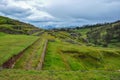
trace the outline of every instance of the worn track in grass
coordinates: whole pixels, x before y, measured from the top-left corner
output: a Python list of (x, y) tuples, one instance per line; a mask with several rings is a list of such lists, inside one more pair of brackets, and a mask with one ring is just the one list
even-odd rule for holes
[(19, 58), (21, 58), (25, 51), (28, 49), (40, 39), (38, 39), (29, 46), (22, 51), (20, 52), (16, 55), (15, 55), (9, 59), (4, 63), (2, 64), (2, 68), (13, 68), (14, 66), (14, 65)]
[(25, 51), (23, 57), (20, 58), (16, 63), (14, 68), (21, 69), (28, 69), (26, 70), (36, 69), (37, 65), (38, 65), (41, 54), (43, 49), (44, 39), (40, 38), (39, 40), (28, 49)]
[(44, 45), (43, 51), (41, 56), (40, 61), (36, 69), (38, 70), (42, 70), (45, 58), (46, 52), (48, 41), (47, 39)]

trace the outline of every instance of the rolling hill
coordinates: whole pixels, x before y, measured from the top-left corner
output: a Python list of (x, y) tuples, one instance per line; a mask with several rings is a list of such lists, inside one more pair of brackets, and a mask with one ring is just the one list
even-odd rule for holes
[[(71, 34), (72, 32), (74, 39), (75, 37), (78, 41), (82, 41), (88, 44), (89, 44), (93, 45), (92, 44), (96, 46), (107, 47), (120, 47), (120, 21), (115, 21), (117, 22), (110, 23), (100, 24), (92, 25), (88, 25), (81, 27), (72, 28), (60, 29), (60, 31), (63, 31)], [(55, 30), (58, 31), (59, 33), (59, 30)]]
[(2, 32), (10, 34), (25, 34), (30, 35), (41, 30), (43, 30), (39, 28), (27, 23), (21, 22), (17, 20), (12, 19), (7, 17), (0, 16), (0, 32)]
[(70, 28), (66, 28), (47, 30), (40, 29), (30, 24), (25, 23), (5, 17), (0, 16), (0, 21), (0, 80), (35, 80), (33, 79), (40, 80), (119, 80), (120, 78), (120, 49), (119, 51), (120, 44), (120, 40), (119, 42), (120, 36), (120, 23), (119, 21), (111, 23), (99, 24), (93, 25), (89, 25), (82, 27)]

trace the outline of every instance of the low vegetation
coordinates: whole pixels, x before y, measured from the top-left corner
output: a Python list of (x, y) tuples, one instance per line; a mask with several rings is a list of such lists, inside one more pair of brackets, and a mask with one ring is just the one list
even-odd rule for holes
[(48, 71), (35, 71), (30, 70), (28, 71), (22, 70), (16, 69), (18, 70), (14, 69), (11, 69), (13, 70), (5, 70), (0, 72), (0, 80), (17, 80), (15, 79), (20, 80), (67, 80), (65, 79), (70, 80), (119, 80), (120, 78), (120, 72), (106, 71), (99, 71), (93, 70), (95, 71), (91, 70), (93, 71), (50, 71), (52, 70)]
[(49, 42), (48, 47), (48, 49), (46, 55), (45, 64), (44, 69), (47, 70), (65, 70), (63, 69), (68, 70), (116, 70), (116, 71), (120, 69), (119, 65), (120, 53), (119, 49), (106, 48), (96, 47), (90, 47), (83, 45), (81, 46), (76, 44), (72, 44), (65, 42), (57, 41), (57, 40), (54, 42)]
[(40, 29), (30, 24), (18, 21), (18, 20), (11, 19), (7, 17), (0, 16), (0, 32), (2, 32), (10, 34), (23, 34), (30, 35), (37, 32), (43, 30), (41, 29)]
[(19, 35), (13, 35), (2, 33), (0, 31), (0, 65), (2, 65), (2, 63), (3, 63), (7, 60), (14, 55), (16, 55), (25, 48), (33, 43), (38, 37), (33, 36)]
[[(25, 49), (22, 56), (18, 59), (16, 61), (14, 65), (13, 69), (3, 69), (0, 67), (0, 76), (0, 80), (35, 80), (33, 79), (40, 80), (92, 80), (119, 80), (120, 78), (120, 49), (119, 51), (120, 43), (120, 27), (120, 21), (114, 22), (115, 23), (110, 23), (91, 25), (87, 25), (83, 27), (69, 28), (65, 28), (49, 30), (44, 30), (37, 28), (30, 24), (28, 24), (15, 20), (5, 17), (0, 16), (0, 66), (9, 59), (10, 58), (15, 55), (18, 55), (19, 52)], [(44, 61), (41, 61), (41, 58), (43, 51), (46, 52)], [(42, 71), (38, 65), (40, 64), (43, 63)], [(48, 41), (48, 43), (45, 49), (44, 48), (45, 43), (46, 45), (46, 41)]]
[(14, 68), (19, 69), (23, 69), (32, 70), (33, 68), (33, 70), (37, 68), (37, 66), (40, 62), (40, 60), (43, 49), (45, 41), (45, 38), (43, 38), (46, 34), (42, 35), (41, 35), (39, 39), (36, 41), (38, 42), (36, 42), (28, 49), (23, 53), (23, 57), (19, 59), (16, 63)]

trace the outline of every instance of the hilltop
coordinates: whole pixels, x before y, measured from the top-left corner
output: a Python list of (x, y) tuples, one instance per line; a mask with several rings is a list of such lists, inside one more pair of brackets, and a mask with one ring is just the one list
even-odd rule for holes
[(28, 23), (21, 22), (21, 21), (9, 18), (8, 17), (0, 16), (0, 32), (2, 32), (10, 34), (25, 34), (29, 35), (39, 31), (43, 29), (40, 29), (40, 28), (33, 26), (35, 25), (32, 25)]

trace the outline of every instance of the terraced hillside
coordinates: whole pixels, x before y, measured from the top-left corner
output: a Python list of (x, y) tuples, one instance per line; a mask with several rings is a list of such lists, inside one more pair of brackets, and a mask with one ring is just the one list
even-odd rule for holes
[(49, 41), (46, 55), (44, 67), (44, 70), (116, 70), (116, 71), (120, 69), (119, 64), (120, 54), (120, 50), (118, 49), (104, 48), (96, 47), (98, 48), (94, 47), (89, 47), (84, 45), (82, 46), (76, 44), (72, 44), (65, 42), (57, 41), (57, 40), (53, 42), (51, 42)]
[(41, 29), (40, 29), (30, 24), (18, 21), (19, 20), (15, 20), (7, 17), (0, 16), (0, 32), (2, 32), (10, 34), (25, 34), (30, 35), (37, 32), (43, 30)]
[(119, 41), (120, 37), (120, 21), (117, 21), (112, 23), (107, 23), (99, 25), (91, 25), (80, 28), (76, 28), (71, 30), (73, 32), (77, 34), (80, 33), (81, 34), (81, 38), (85, 39), (85, 41), (86, 39), (88, 43), (94, 43), (92, 44), (104, 47), (114, 47), (112, 48), (117, 47), (119, 48), (120, 46), (120, 39)]
[[(35, 33), (31, 35), (17, 35), (2, 33), (0, 31), (0, 80), (35, 80), (33, 79), (40, 80), (90, 80), (119, 80), (120, 78), (120, 53), (119, 46), (107, 47), (103, 47), (98, 45), (92, 44), (90, 44), (94, 42), (91, 42), (88, 38), (88, 33), (92, 35), (95, 31), (99, 31), (99, 28), (102, 35), (103, 34), (109, 34), (107, 33), (103, 33), (108, 29), (115, 28), (113, 27), (109, 27), (108, 25), (111, 25), (109, 24), (105, 24), (108, 26), (108, 27), (104, 26), (104, 29), (103, 25), (99, 27), (92, 27), (93, 29), (90, 27), (80, 29), (60, 30), (51, 30), (47, 31), (47, 30), (42, 31), (38, 31)], [(118, 39), (115, 43), (119, 43)], [(117, 33), (114, 36), (116, 35), (118, 37)], [(116, 27), (117, 23), (115, 23)], [(8, 68), (10, 69), (5, 69)]]
[[(93, 43), (98, 45), (102, 45), (106, 47), (108, 46), (112, 47), (117, 46), (115, 47), (120, 47), (120, 42), (119, 44), (120, 40), (120, 22), (118, 22), (111, 24), (107, 24), (106, 26), (102, 26), (99, 28), (97, 28), (88, 32), (87, 35), (88, 40)], [(96, 38), (93, 38), (94, 37)]]
[[(72, 44), (70, 43), (59, 39), (46, 33), (45, 33), (37, 38), (38, 40), (34, 42), (34, 44), (24, 51), (22, 56), (16, 61), (14, 66), (13, 69), (6, 69), (1, 71), (0, 75), (0, 79), (5, 80), (3, 79), (8, 79), (8, 80), (12, 79), (16, 79), (20, 80), (27, 79), (31, 80), (35, 79), (39, 80), (43, 79), (44, 80), (52, 79), (59, 80), (57, 79), (66, 80), (66, 78), (70, 80), (78, 79), (79, 80), (83, 80), (87, 79), (87, 80), (91, 79), (95, 79), (99, 80), (103, 79), (109, 80), (114, 79), (119, 80), (120, 73), (119, 71), (120, 67), (119, 63), (120, 55), (120, 50), (118, 49), (106, 48), (87, 46), (86, 45)], [(38, 68), (41, 68), (37, 65), (41, 64), (41, 60), (46, 40), (48, 40), (48, 45), (46, 48), (45, 60), (42, 62), (43, 64), (42, 70)], [(71, 77), (72, 75), (72, 79)]]
[(11, 57), (18, 54), (20, 52), (27, 47), (33, 43), (38, 37), (34, 36), (19, 35), (13, 35), (2, 33), (0, 31), (0, 66), (7, 60)]
[(25, 69), (30, 70), (35, 69), (39, 69), (38, 64), (40, 63), (40, 59), (42, 54), (43, 48), (45, 44), (46, 39), (43, 37), (47, 34), (43, 34), (45, 35), (40, 36), (40, 38), (31, 46), (23, 53), (23, 57), (20, 58), (16, 63), (14, 68), (17, 69)]

